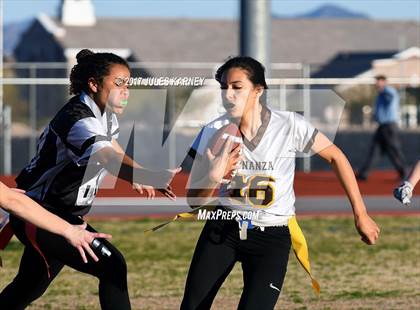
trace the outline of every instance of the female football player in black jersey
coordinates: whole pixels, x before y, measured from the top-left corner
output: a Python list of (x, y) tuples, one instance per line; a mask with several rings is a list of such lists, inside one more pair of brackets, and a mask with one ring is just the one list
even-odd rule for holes
[[(88, 213), (101, 181), (106, 171), (137, 186), (140, 191), (145, 190), (150, 197), (154, 195), (153, 187), (158, 189), (169, 198), (175, 198), (169, 185), (173, 177), (181, 169), (153, 171), (141, 167), (133, 159), (126, 155), (116, 140), (119, 130), (116, 115), (122, 113), (127, 103), (128, 95), (127, 82), (130, 76), (129, 66), (125, 60), (112, 53), (94, 53), (89, 50), (82, 50), (77, 55), (77, 64), (72, 68), (70, 76), (70, 93), (74, 95), (56, 115), (45, 129), (38, 142), (37, 154), (30, 163), (16, 178), (17, 187), (26, 191), (27, 195), (51, 212), (57, 215), (71, 224), (83, 224), (83, 216)], [(22, 309), (41, 296), (55, 277), (65, 265), (99, 278), (99, 298), (102, 309), (131, 309), (127, 286), (127, 267), (124, 257), (111, 243), (104, 239), (95, 254), (101, 257), (97, 263), (89, 258), (87, 263), (82, 263), (78, 257), (78, 251), (66, 242), (62, 237), (41, 229), (30, 229), (27, 223), (11, 215), (10, 221), (15, 234), (25, 246), (18, 273), (11, 283), (0, 294), (0, 307), (6, 309)], [(87, 229), (94, 232), (93, 228), (88, 225)]]

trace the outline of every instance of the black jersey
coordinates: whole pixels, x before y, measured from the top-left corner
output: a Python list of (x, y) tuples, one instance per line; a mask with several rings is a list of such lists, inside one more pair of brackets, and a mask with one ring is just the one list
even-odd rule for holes
[(88, 212), (96, 195), (100, 183), (107, 171), (97, 162), (89, 161), (91, 155), (105, 147), (112, 147), (112, 138), (117, 138), (119, 130), (117, 118), (113, 113), (107, 111), (102, 114), (95, 102), (87, 94), (83, 93), (79, 96), (75, 96), (59, 111), (40, 136), (37, 147), (37, 154), (21, 172), (16, 179), (18, 188), (26, 190), (28, 196), (38, 201), (48, 208), (65, 210), (74, 214), (83, 215)]

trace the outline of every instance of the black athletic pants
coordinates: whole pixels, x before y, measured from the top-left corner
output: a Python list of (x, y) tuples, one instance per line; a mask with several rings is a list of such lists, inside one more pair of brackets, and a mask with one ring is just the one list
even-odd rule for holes
[(243, 273), (244, 288), (239, 303), (238, 309), (273, 309), (280, 293), (286, 271), (291, 243), (290, 234), (287, 226), (265, 228), (264, 232), (257, 228), (248, 230), (247, 240), (240, 240), (238, 224), (235, 220), (229, 221), (218, 220), (214, 221), (207, 221), (197, 243), (187, 278), (181, 309), (209, 309), (219, 289), (237, 261), (241, 262)]
[[(0, 294), (0, 308), (10, 310), (23, 309), (43, 294), (53, 280), (65, 265), (84, 273), (92, 275), (99, 279), (99, 296), (102, 309), (130, 309), (130, 304), (127, 286), (127, 266), (123, 256), (109, 241), (101, 240), (111, 252), (111, 257), (105, 257), (95, 251), (100, 261), (96, 262), (86, 253), (89, 263), (84, 263), (77, 249), (71, 245), (62, 237), (37, 228), (36, 240), (49, 265), (50, 278), (48, 274), (46, 264), (44, 260), (30, 242), (25, 233), (25, 222), (12, 216), (11, 221), (15, 233), (18, 238), (25, 246), (18, 273), (14, 279)], [(75, 215), (59, 215), (72, 224), (81, 224), (82, 220)], [(88, 226), (87, 230), (95, 231), (92, 227)]]
[(374, 135), (371, 143), (369, 148), (368, 155), (364, 164), (360, 170), (359, 175), (366, 178), (368, 174), (369, 170), (371, 166), (377, 158), (377, 150), (380, 149), (382, 154), (385, 153), (388, 155), (392, 163), (399, 174), (401, 179), (404, 179), (406, 175), (406, 167), (404, 155), (402, 153), (399, 139), (398, 134), (398, 129), (396, 123), (390, 123), (386, 124), (379, 125), (379, 126)]

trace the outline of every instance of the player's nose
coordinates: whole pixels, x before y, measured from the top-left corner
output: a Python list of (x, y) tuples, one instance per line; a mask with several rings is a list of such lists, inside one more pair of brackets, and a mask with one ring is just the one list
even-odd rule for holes
[(227, 88), (229, 89), (225, 89), (224, 92), (224, 97), (227, 101), (231, 102), (232, 101), (234, 97), (234, 93), (233, 89)]
[(124, 99), (128, 99), (129, 95), (129, 89), (127, 88), (123, 88), (125, 89), (121, 89), (120, 94), (120, 96)]

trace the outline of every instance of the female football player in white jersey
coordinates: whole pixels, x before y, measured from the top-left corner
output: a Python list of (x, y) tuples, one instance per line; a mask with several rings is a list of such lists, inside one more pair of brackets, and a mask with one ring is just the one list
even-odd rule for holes
[[(244, 285), (238, 309), (273, 309), (278, 298), (286, 271), (291, 241), (290, 220), (295, 214), (293, 185), (296, 153), (313, 151), (329, 163), (339, 179), (350, 201), (353, 211), (356, 228), (364, 242), (368, 244), (375, 244), (379, 235), (379, 228), (368, 215), (351, 166), (343, 153), (300, 115), (292, 112), (273, 111), (265, 105), (264, 94), (267, 87), (264, 75), (264, 67), (257, 61), (249, 57), (236, 57), (230, 59), (218, 69), (215, 77), (222, 89), (222, 100), (227, 113), (205, 126), (193, 144), (189, 154), (195, 158), (188, 191), (189, 204), (193, 207), (208, 203), (217, 189), (221, 209), (243, 214), (248, 211), (262, 210), (260, 215), (250, 221), (240, 217), (233, 220), (207, 220), (196, 246), (187, 278), (181, 309), (209, 309), (219, 289), (237, 261), (242, 263)], [(208, 146), (213, 135), (221, 128), (230, 123), (236, 123), (241, 131), (243, 143), (230, 151), (232, 140), (227, 140), (220, 154), (212, 154)], [(221, 184), (227, 173), (234, 169), (236, 173), (230, 182)]]
[(6, 211), (35, 225), (38, 227), (63, 237), (72, 245), (77, 248), (84, 262), (87, 263), (85, 251), (97, 262), (98, 258), (90, 247), (90, 245), (95, 238), (111, 238), (111, 235), (100, 233), (90, 232), (85, 229), (87, 224), (77, 225), (72, 225), (59, 217), (51, 213), (24, 194), (24, 191), (9, 188), (0, 181), (0, 207)]

